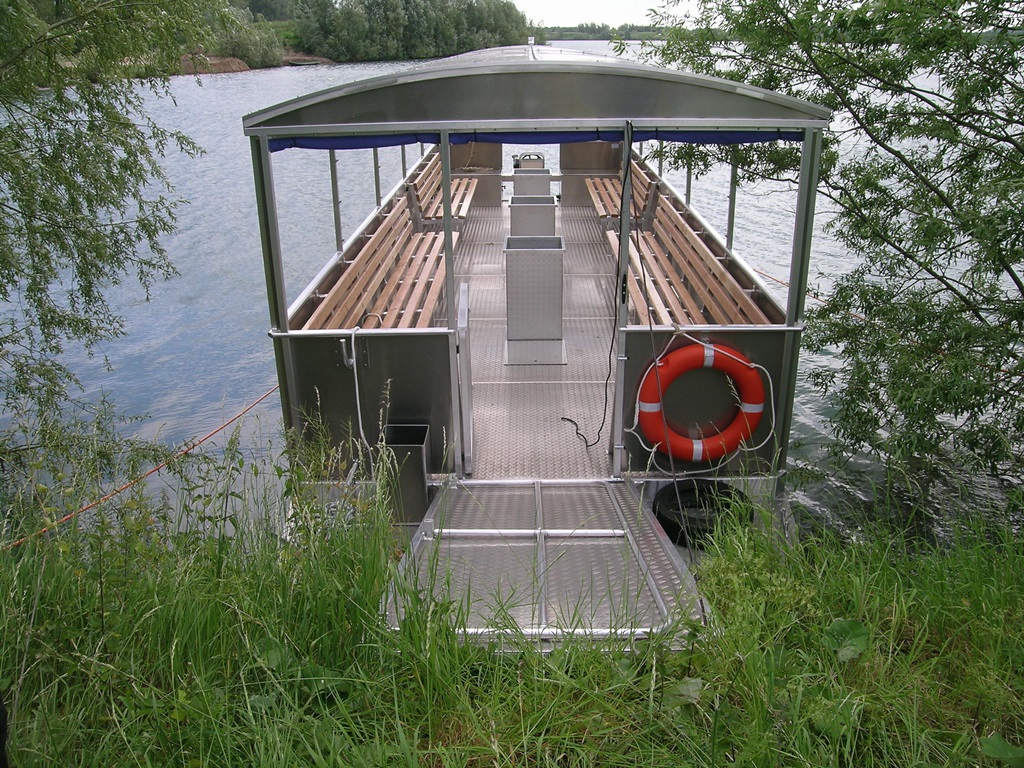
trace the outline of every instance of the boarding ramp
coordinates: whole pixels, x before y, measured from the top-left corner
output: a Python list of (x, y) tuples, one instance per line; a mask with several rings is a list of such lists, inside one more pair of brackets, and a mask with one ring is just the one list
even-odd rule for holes
[(614, 481), (535, 481), (516, 483), (455, 483), (444, 488), (432, 505), (400, 567), (388, 605), (388, 619), (396, 626), (427, 595), (454, 606), (459, 630), (476, 639), (508, 638), (510, 634), (543, 644), (572, 636), (638, 638), (678, 632), (687, 621), (704, 621), (706, 611), (682, 557), (646, 510), (633, 485)]

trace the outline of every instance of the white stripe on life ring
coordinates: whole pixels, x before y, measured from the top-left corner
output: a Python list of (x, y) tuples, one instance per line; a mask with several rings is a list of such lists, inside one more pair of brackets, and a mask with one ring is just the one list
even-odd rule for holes
[(764, 408), (764, 403), (747, 403), (743, 402), (740, 405), (742, 411), (748, 413), (759, 413), (763, 412)]
[(651, 403), (647, 402), (639, 401), (639, 411), (644, 412), (660, 412), (662, 409), (662, 405), (660, 401)]
[(695, 440), (693, 443), (693, 461), (701, 461), (703, 457), (703, 445), (704, 445), (702, 440)]
[(714, 346), (710, 344), (706, 344), (704, 347), (704, 361), (703, 368), (714, 368), (715, 350)]

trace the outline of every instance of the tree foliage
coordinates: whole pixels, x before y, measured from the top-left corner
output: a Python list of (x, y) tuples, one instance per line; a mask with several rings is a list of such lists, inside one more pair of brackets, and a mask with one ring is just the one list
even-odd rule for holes
[[(1024, 464), (1024, 365), (1021, 340), (1024, 327), (1024, 180), (1024, 60), (1024, 5), (1018, 0), (878, 0), (852, 4), (842, 0), (701, 0), (694, 16), (679, 19), (671, 2), (663, 10), (662, 22), (676, 25), (665, 43), (651, 51), (662, 63), (743, 81), (818, 102), (836, 110), (822, 171), (822, 191), (836, 209), (830, 226), (858, 266), (837, 279), (826, 304), (809, 316), (809, 345), (836, 353), (840, 366), (813, 371), (813, 380), (835, 405), (833, 423), (842, 448), (868, 449), (891, 459), (919, 460), (1018, 476)], [(792, 170), (796, 153), (777, 148), (742, 153), (747, 178), (775, 177)], [(707, 161), (688, 150), (689, 160)]]
[(295, 0), (294, 13), (303, 50), (339, 61), (403, 60), (440, 57), (493, 46), (525, 43), (530, 32), (525, 17), (510, 0), (340, 0)]
[(141, 70), (156, 73), (177, 71), (181, 54), (199, 44), (215, 9), (203, 0), (165, 0), (157, 4), (127, 0), (62, 0), (51, 5), (27, 0), (9, 0), (0, 6), (0, 343), (0, 405), (7, 421), (14, 417), (42, 426), (58, 422), (78, 383), (62, 356), (71, 347), (93, 351), (98, 343), (123, 333), (122, 323), (106, 299), (109, 288), (126, 280), (137, 280), (144, 290), (174, 273), (159, 240), (173, 227), (177, 203), (159, 162), (170, 151), (198, 152), (198, 148), (182, 135), (157, 126), (148, 116), (144, 100), (151, 94), (166, 96), (166, 81), (155, 76), (129, 81), (128, 76)]
[(276, 34), (267, 21), (261, 17), (255, 17), (252, 11), (244, 8), (230, 7), (214, 28), (209, 48), (212, 55), (235, 57), (246, 63), (250, 68), (260, 68), (278, 66), (282, 63), (283, 47)]
[[(249, 0), (243, 5), (256, 17), (262, 17), (269, 21), (282, 21), (291, 19), (291, 14), (290, 3), (286, 0)], [(237, 2), (232, 4), (237, 6)]]
[(612, 27), (607, 24), (587, 23), (583, 23), (573, 26), (550, 26), (543, 29), (546, 38), (552, 40), (647, 40), (662, 39), (664, 31), (655, 25), (623, 24), (617, 27)]

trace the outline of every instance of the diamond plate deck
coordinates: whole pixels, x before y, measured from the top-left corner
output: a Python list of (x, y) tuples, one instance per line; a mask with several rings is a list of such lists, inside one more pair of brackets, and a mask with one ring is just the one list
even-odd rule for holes
[(389, 602), (389, 619), (397, 624), (406, 613), (403, 595), (430, 596), (460, 607), (461, 629), (472, 636), (499, 636), (513, 628), (527, 637), (547, 642), (571, 634), (630, 637), (645, 636), (675, 627), (680, 618), (702, 619), (704, 610), (686, 566), (632, 485), (611, 479), (610, 436), (615, 329), (615, 260), (592, 208), (557, 208), (555, 232), (564, 238), (563, 283), (563, 334), (566, 353), (565, 365), (509, 365), (505, 364), (506, 304), (503, 245), (509, 224), (508, 206), (472, 209), (462, 229), (456, 252), (456, 282), (468, 282), (473, 404), (473, 480), (443, 487), (414, 537)]
[[(615, 262), (604, 237), (602, 227), (592, 208), (557, 208), (556, 231), (565, 237), (563, 292), (563, 333), (566, 355), (566, 365), (505, 365), (506, 309), (503, 243), (509, 224), (508, 206), (472, 209), (461, 231), (456, 254), (456, 281), (469, 283), (473, 384), (474, 480), (608, 478), (612, 472), (608, 437), (611, 419), (610, 364), (615, 336), (614, 278)], [(589, 449), (569, 419), (576, 423), (588, 442), (597, 442)]]
[(512, 629), (531, 639), (550, 641), (572, 635), (633, 638), (674, 631), (681, 619), (701, 620), (705, 612), (688, 569), (629, 485), (620, 481), (566, 483), (537, 481), (517, 484), (459, 484), (445, 488), (433, 504), (402, 564), (388, 604), (389, 620), (397, 625), (405, 614), (408, 595), (428, 595), (458, 607), (459, 630), (476, 637), (500, 636)]

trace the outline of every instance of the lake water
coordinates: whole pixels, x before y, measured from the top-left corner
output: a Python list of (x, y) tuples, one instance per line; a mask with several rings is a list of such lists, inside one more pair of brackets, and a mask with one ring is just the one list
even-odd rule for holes
[[(90, 397), (105, 391), (125, 412), (148, 415), (134, 426), (140, 435), (177, 444), (204, 435), (272, 388), (276, 383), (258, 230), (249, 143), (241, 128), (242, 115), (298, 95), (405, 67), (405, 62), (294, 67), (215, 76), (172, 78), (173, 100), (152, 100), (150, 111), (162, 126), (183, 130), (206, 150), (202, 158), (169, 157), (165, 165), (178, 194), (190, 203), (180, 210), (178, 231), (164, 241), (180, 276), (154, 287), (149, 302), (131, 284), (117, 288), (112, 295), (114, 308), (125, 317), (127, 336), (103, 346), (110, 370), (98, 359), (81, 361), (82, 378)], [(293, 299), (334, 250), (327, 153), (291, 151), (276, 154), (274, 164), (286, 259), (289, 299)], [(740, 193), (735, 250), (757, 269), (786, 280), (796, 195), (788, 190), (759, 189)], [(370, 151), (339, 153), (344, 189), (344, 231), (351, 234), (374, 203), (374, 188)], [(803, 385), (798, 392), (793, 439), (798, 442), (792, 458), (803, 463), (815, 463), (827, 438), (822, 426), (824, 407), (818, 396)], [(695, 183), (692, 201), (713, 226), (725, 232), (729, 172), (724, 169)], [(849, 473), (800, 492), (799, 499), (826, 518), (835, 494), (856, 495), (871, 467), (851, 465)], [(849, 268), (849, 256), (820, 230), (823, 217), (819, 216), (811, 283), (827, 287), (829, 277)], [(276, 395), (257, 408), (265, 435), (273, 435), (281, 412)], [(385, 191), (400, 179), (401, 163), (397, 150), (383, 154)], [(827, 359), (804, 357), (803, 370), (832, 363)], [(685, 186), (684, 174), (667, 176), (681, 190)], [(595, 43), (564, 44), (594, 50)], [(768, 284), (783, 297), (786, 289)], [(409, 148), (411, 163), (419, 148)]]

